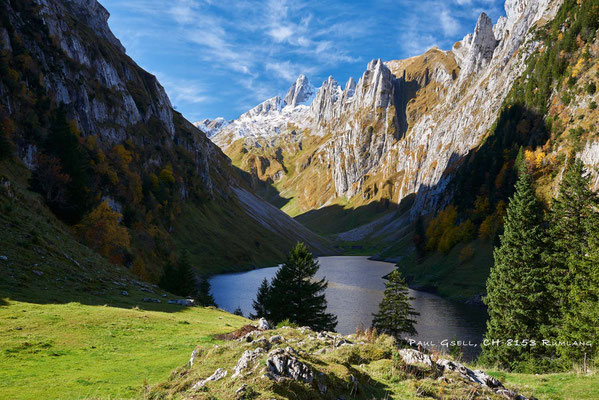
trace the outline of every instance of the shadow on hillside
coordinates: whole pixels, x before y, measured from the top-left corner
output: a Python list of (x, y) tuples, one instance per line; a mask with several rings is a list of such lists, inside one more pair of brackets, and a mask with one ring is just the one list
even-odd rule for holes
[(529, 146), (533, 149), (546, 143), (551, 136), (550, 128), (546, 124), (541, 114), (521, 104), (514, 104), (503, 109), (498, 118), (493, 130), (480, 147), (471, 151), (464, 157), (452, 183), (452, 189), (461, 195), (454, 200), (460, 209), (472, 209), (477, 196), (485, 196), (493, 203), (499, 200), (507, 201), (513, 193), (515, 184), (517, 180), (517, 169), (514, 165), (520, 148)]
[(352, 230), (371, 222), (388, 214), (397, 212), (399, 205), (386, 199), (375, 201), (371, 203), (354, 208), (347, 208), (338, 204), (327, 206), (317, 209), (308, 211), (295, 217), (296, 220), (315, 232), (322, 235), (333, 235)]
[(395, 82), (394, 100), (396, 113), (398, 124), (398, 134), (397, 138), (398, 140), (402, 138), (408, 130), (407, 107), (409, 101), (413, 99), (418, 91), (421, 87), (417, 80), (406, 80), (405, 71), (404, 72), (404, 76), (397, 80)]
[(234, 167), (235, 171), (250, 188), (259, 196), (279, 209), (286, 205), (291, 200), (281, 196), (278, 190), (274, 187), (272, 183), (262, 181), (254, 175), (237, 167)]
[[(44, 281), (30, 285), (17, 288), (11, 288), (4, 286), (0, 286), (0, 307), (10, 306), (10, 301), (38, 304), (62, 304), (77, 303), (89, 306), (105, 306), (119, 308), (172, 313), (184, 311), (190, 307), (174, 304), (169, 304), (167, 300), (181, 299), (181, 297), (169, 294), (166, 298), (162, 297), (163, 290), (158, 290), (154, 293), (149, 293), (133, 288), (106, 288), (104, 292), (94, 290), (90, 291), (76, 286), (64, 290), (50, 286), (52, 282)], [(149, 301), (143, 299), (151, 299), (160, 300), (160, 303)], [(120, 295), (123, 290), (127, 291), (128, 295)]]

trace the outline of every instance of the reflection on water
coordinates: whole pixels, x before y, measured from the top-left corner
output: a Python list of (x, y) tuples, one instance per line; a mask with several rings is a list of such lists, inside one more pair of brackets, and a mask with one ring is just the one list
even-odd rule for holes
[[(385, 281), (382, 277), (394, 270), (394, 264), (369, 260), (365, 257), (341, 256), (339, 257), (319, 257), (320, 268), (316, 278), (326, 277), (329, 282), (329, 286), (325, 293), (328, 304), (328, 311), (338, 316), (337, 331), (343, 334), (352, 334), (361, 322), (367, 327), (372, 323), (372, 313), (376, 312), (383, 295)], [(482, 307), (473, 306), (452, 302), (430, 293), (409, 290), (413, 298), (412, 305), (421, 314), (417, 318), (418, 335), (413, 339), (438, 345), (444, 340), (458, 340), (475, 343), (480, 343), (485, 328), (486, 312)], [(278, 267), (272, 267), (241, 273), (216, 275), (211, 280), (212, 290), (217, 304), (222, 308), (232, 312), (239, 306), (246, 316), (253, 312), (252, 305), (257, 290), (264, 278), (272, 279)], [(469, 356), (477, 353), (480, 347), (465, 349)]]

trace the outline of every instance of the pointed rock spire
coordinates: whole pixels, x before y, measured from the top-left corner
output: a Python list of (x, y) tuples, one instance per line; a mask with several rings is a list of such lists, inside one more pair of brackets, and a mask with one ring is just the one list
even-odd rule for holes
[(346, 84), (344, 91), (343, 97), (345, 98), (349, 98), (353, 96), (355, 92), (356, 87), (356, 83), (353, 77), (350, 77)]
[(300, 74), (295, 83), (291, 86), (284, 99), (286, 105), (293, 107), (297, 106), (298, 104), (307, 103), (312, 99), (315, 93), (315, 89), (308, 79), (304, 74)]
[(463, 60), (462, 71), (460, 74), (461, 78), (463, 79), (472, 74), (479, 72), (481, 68), (485, 66), (492, 59), (494, 51), (497, 46), (497, 41), (494, 34), (492, 21), (487, 14), (483, 12), (479, 17), (473, 35), (469, 41), (469, 49)]

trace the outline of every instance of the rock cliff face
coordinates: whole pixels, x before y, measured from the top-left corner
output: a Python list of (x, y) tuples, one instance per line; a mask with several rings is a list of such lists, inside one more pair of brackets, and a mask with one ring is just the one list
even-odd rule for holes
[[(331, 77), (323, 83), (307, 111), (302, 107), (289, 106), (270, 117), (251, 121), (245, 115), (215, 135), (214, 140), (239, 166), (252, 154), (279, 160), (286, 173), (261, 178), (275, 183), (283, 196), (293, 198), (295, 206), (291, 213), (296, 214), (346, 199), (353, 205), (385, 200), (398, 204), (410, 195), (414, 196), (411, 218), (435, 211), (450, 198), (447, 189), (453, 171), (468, 152), (479, 144), (497, 117), (499, 110), (513, 83), (523, 72), (527, 58), (539, 45), (532, 32), (534, 26), (552, 19), (561, 4), (561, 0), (508, 0), (505, 5), (507, 17), (502, 17), (494, 26), (486, 13), (480, 15), (473, 33), (466, 36), (448, 52), (434, 48), (422, 55), (405, 60), (384, 62), (373, 59), (357, 83), (351, 78), (343, 88)], [(267, 121), (276, 120), (276, 129), (262, 129)], [(316, 188), (311, 181), (317, 176), (322, 180)]]
[[(113, 159), (116, 151), (130, 151), (131, 160), (104, 182), (99, 171), (94, 171), (100, 181), (94, 184), (100, 198), (107, 198), (119, 211), (134, 207), (147, 217), (139, 217), (142, 223), (159, 225), (134, 234), (150, 236), (148, 232), (164, 229), (164, 237), (177, 234), (176, 226), (190, 214), (206, 213), (208, 208), (223, 207), (229, 217), (244, 224), (231, 230), (248, 228), (253, 234), (237, 235), (229, 245), (241, 248), (247, 244), (258, 254), (270, 254), (271, 261), (281, 256), (294, 241), (303, 240), (313, 244), (314, 248), (324, 251), (319, 238), (306, 229), (298, 229), (295, 222), (282, 213), (271, 213), (271, 206), (252, 194), (240, 175), (227, 158), (205, 135), (174, 110), (166, 93), (155, 77), (142, 69), (125, 54), (125, 49), (109, 29), (107, 22), (109, 14), (96, 0), (26, 0), (17, 2), (0, 2), (0, 45), (2, 66), (11, 75), (0, 78), (0, 120), (9, 119), (17, 128), (11, 138), (18, 156), (30, 169), (35, 169), (49, 126), (49, 116), (60, 103), (65, 104), (68, 117), (81, 133), (81, 143), (101, 155), (100, 160)], [(161, 171), (165, 171), (164, 179), (172, 182), (167, 201), (149, 193), (147, 183), (153, 179), (157, 188)], [(281, 100), (275, 97), (247, 113), (248, 118), (262, 117), (281, 108)], [(310, 86), (305, 78), (290, 95), (290, 101), (296, 105), (310, 96)], [(210, 133), (227, 126), (226, 120), (214, 120), (197, 124)], [(171, 216), (166, 219), (154, 215), (141, 207), (156, 208), (158, 203)], [(198, 237), (189, 246), (204, 246), (216, 237)], [(280, 245), (263, 247), (256, 238), (269, 237)], [(214, 221), (201, 221), (202, 227), (229, 223), (213, 215)], [(243, 201), (251, 201), (252, 214), (244, 211)], [(231, 267), (237, 261), (230, 259)]]

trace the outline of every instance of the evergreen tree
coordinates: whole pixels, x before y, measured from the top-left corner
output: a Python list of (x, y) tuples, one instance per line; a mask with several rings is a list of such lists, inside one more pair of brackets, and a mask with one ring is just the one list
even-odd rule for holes
[(322, 279), (317, 281), (313, 279), (319, 268), (319, 264), (303, 243), (298, 243), (291, 251), (286, 262), (277, 272), (273, 279), (266, 303), (267, 307), (267, 313), (275, 324), (287, 319), (301, 326), (308, 326), (315, 330), (334, 330), (338, 320), (335, 315), (326, 312), (327, 304), (324, 293), (327, 286), (326, 280)]
[(270, 319), (270, 314), (269, 312), (270, 306), (269, 302), (270, 298), (270, 286), (267, 279), (264, 278), (257, 292), (256, 298), (253, 302), (253, 307), (256, 313), (249, 315), (253, 319), (264, 318), (268, 320)]
[[(546, 289), (550, 274), (548, 268), (541, 258), (546, 241), (543, 220), (542, 207), (535, 195), (531, 176), (523, 170), (516, 185), (516, 192), (508, 204), (504, 234), (500, 237), (501, 244), (494, 252), (495, 262), (487, 282), (487, 296), (484, 300), (488, 307), (489, 317), (487, 324), (486, 340), (498, 340), (502, 341), (497, 345), (488, 345), (483, 348), (482, 360), (496, 364), (508, 369), (525, 368), (525, 363), (536, 360), (539, 364), (548, 348), (541, 345), (541, 340), (546, 338), (549, 326), (547, 307), (551, 304), (549, 293)], [(522, 346), (508, 345), (507, 340), (535, 340), (538, 345), (534, 346), (526, 345)]]
[[(211, 292), (211, 286), (209, 281), (206, 277), (202, 276), (199, 281), (197, 293), (195, 297), (200, 305), (207, 307), (208, 306), (216, 306), (214, 298)], [(237, 315), (242, 315), (241, 313)]]
[(243, 316), (243, 312), (239, 306), (234, 310), (233, 314), (235, 315), (242, 316)]
[[(202, 283), (201, 281), (199, 286), (194, 272), (189, 259), (189, 253), (184, 250), (179, 259), (177, 266), (177, 275), (176, 279), (177, 283), (177, 292), (174, 292), (181, 296), (190, 296), (192, 297), (199, 293), (199, 288)], [(208, 287), (209, 289), (209, 282)]]
[[(546, 261), (551, 265), (556, 281), (551, 284), (552, 295), (557, 299), (559, 307), (562, 311), (568, 309), (568, 293), (575, 271), (571, 271), (569, 266), (575, 261), (582, 259), (588, 250), (588, 242), (589, 228), (588, 221), (594, 213), (592, 207), (597, 204), (596, 196), (590, 189), (590, 177), (584, 175), (584, 166), (580, 160), (576, 160), (569, 166), (564, 174), (557, 197), (553, 202), (550, 217), (550, 238), (551, 250)], [(557, 314), (556, 321), (562, 318)]]
[(423, 260), (426, 253), (426, 244), (427, 240), (424, 226), (422, 217), (418, 216), (415, 224), (415, 228), (413, 238), (413, 242), (416, 249), (419, 262)]
[[(561, 183), (558, 197), (554, 200), (551, 216), (551, 242), (553, 246), (549, 261), (554, 270), (552, 276), (557, 278), (551, 286), (553, 297), (558, 300), (559, 319), (556, 324), (560, 341), (568, 342), (581, 341), (597, 341), (599, 332), (598, 324), (599, 318), (599, 260), (598, 256), (599, 236), (599, 219), (596, 211), (597, 197), (590, 188), (590, 176), (585, 174), (583, 162), (577, 160), (568, 167)], [(570, 346), (560, 346), (559, 350), (564, 359), (575, 362), (582, 362), (586, 352), (588, 356), (596, 353), (596, 347)]]
[[(61, 171), (69, 178), (64, 183), (67, 196), (57, 201), (48, 204), (57, 215), (72, 224), (76, 223), (88, 212), (94, 200), (89, 187), (89, 174), (91, 166), (88, 155), (79, 141), (79, 133), (74, 125), (69, 124), (65, 107), (62, 103), (56, 110), (46, 139), (43, 148), (44, 152), (59, 160)], [(32, 176), (32, 188), (47, 197), (43, 190), (46, 185), (43, 180), (47, 179), (44, 169), (47, 165), (38, 165)]]
[(159, 287), (171, 293), (176, 294), (177, 288), (177, 282), (178, 280), (177, 275), (177, 271), (171, 262), (167, 262), (163, 269), (163, 271), (159, 283), (158, 282)]
[(192, 297), (196, 298), (200, 304), (205, 306), (214, 305), (214, 300), (210, 292), (210, 285), (208, 280), (203, 277), (198, 281), (189, 260), (189, 255), (187, 251), (183, 251), (176, 266), (174, 266), (169, 262), (165, 267), (161, 278), (159, 284), (161, 288), (179, 296)]
[(379, 311), (373, 317), (372, 325), (377, 331), (385, 333), (400, 339), (402, 334), (415, 335), (418, 334), (414, 326), (416, 322), (413, 318), (419, 314), (411, 306), (409, 301), (414, 299), (409, 296), (408, 287), (404, 279), (398, 270), (394, 270), (389, 276), (387, 281), (383, 299), (379, 306)]

